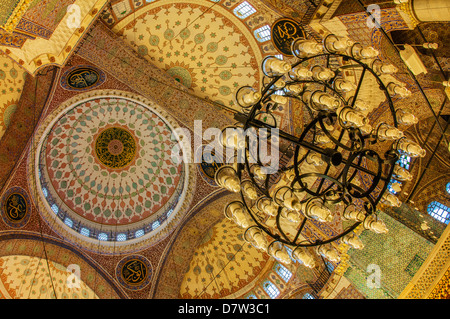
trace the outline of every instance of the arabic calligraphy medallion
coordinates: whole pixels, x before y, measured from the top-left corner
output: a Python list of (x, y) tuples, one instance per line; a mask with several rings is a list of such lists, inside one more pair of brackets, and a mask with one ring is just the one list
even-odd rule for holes
[(298, 38), (304, 38), (305, 34), (303, 30), (299, 24), (295, 20), (287, 18), (282, 18), (276, 21), (275, 21), (271, 28), (271, 32), (272, 36), (271, 38), (274, 45), (277, 50), (281, 53), (286, 56), (292, 56), (291, 45), (294, 40)]
[(27, 194), (22, 188), (18, 187), (14, 187), (9, 190), (2, 198), (2, 216), (4, 221), (9, 225), (13, 227), (22, 227), (28, 221), (29, 217), (29, 210), (30, 206)]
[(149, 283), (151, 275), (151, 266), (149, 262), (144, 257), (140, 256), (129, 256), (122, 260), (119, 264), (117, 268), (117, 276), (122, 285), (130, 289), (138, 290), (143, 288)]
[(99, 134), (95, 142), (95, 155), (100, 162), (107, 167), (113, 169), (120, 169), (125, 167), (132, 162), (136, 154), (136, 142), (132, 134), (125, 129), (118, 127), (109, 127)]
[(64, 73), (61, 79), (61, 85), (66, 89), (70, 90), (83, 91), (88, 89), (92, 89), (102, 84), (105, 80), (105, 74), (99, 69), (92, 66), (77, 66), (72, 68), (71, 68)]

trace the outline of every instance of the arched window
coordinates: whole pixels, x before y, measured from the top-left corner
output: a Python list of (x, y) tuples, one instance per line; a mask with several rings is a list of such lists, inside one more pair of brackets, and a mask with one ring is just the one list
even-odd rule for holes
[(268, 294), (270, 298), (274, 299), (275, 298), (279, 295), (280, 292), (276, 286), (276, 285), (271, 282), (271, 281), (268, 280), (263, 283), (263, 288), (267, 294)]
[(160, 226), (160, 222), (158, 220), (152, 223), (152, 230), (153, 230), (159, 227)]
[(450, 182), (446, 184), (446, 190), (449, 195), (450, 193)]
[(105, 233), (101, 233), (98, 235), (98, 239), (102, 241), (107, 241), (108, 239), (108, 235)]
[(81, 234), (85, 236), (89, 237), (90, 231), (88, 228), (83, 227), (82, 229), (81, 227), (80, 234)]
[(144, 235), (144, 230), (140, 229), (141, 230), (137, 230), (135, 233), (135, 237), (138, 238)]
[(259, 42), (263, 42), (267, 41), (271, 39), (271, 32), (270, 27), (269, 25), (265, 25), (259, 28), (254, 31), (254, 35)]
[(447, 224), (449, 224), (450, 218), (450, 208), (437, 201), (432, 201), (428, 206), (427, 210), (430, 215), (441, 222)]
[(401, 154), (397, 162), (400, 166), (408, 170), (409, 170), (411, 161), (411, 157), (404, 154)]
[(117, 236), (117, 241), (125, 241), (127, 238), (126, 234), (122, 233), (119, 233)]
[(56, 215), (59, 211), (59, 207), (55, 204), (54, 203), (51, 207), (52, 210)]
[(64, 223), (68, 226), (72, 228), (73, 224), (73, 222), (70, 218), (66, 217), (64, 220)]
[(309, 293), (305, 293), (303, 296), (303, 299), (315, 299), (313, 295)]
[(277, 264), (275, 267), (275, 270), (278, 275), (286, 282), (288, 282), (292, 276), (292, 274), (286, 267), (281, 264)]
[(251, 6), (247, 1), (244, 1), (236, 7), (233, 11), (234, 14), (239, 18), (243, 19), (251, 15), (256, 12), (256, 9)]

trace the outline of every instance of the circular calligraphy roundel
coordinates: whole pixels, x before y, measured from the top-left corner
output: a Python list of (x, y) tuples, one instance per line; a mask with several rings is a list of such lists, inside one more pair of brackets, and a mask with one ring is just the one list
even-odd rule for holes
[(114, 169), (119, 169), (125, 167), (132, 162), (136, 154), (136, 143), (134, 137), (128, 130), (118, 127), (111, 127), (102, 131), (95, 140), (95, 152), (96, 156), (101, 163), (107, 167)]
[(121, 284), (125, 287), (132, 290), (139, 290), (144, 288), (150, 281), (152, 272), (152, 268), (150, 263), (145, 257), (137, 255), (132, 255), (134, 256), (129, 256), (121, 260), (117, 266), (116, 271), (116, 276)]
[(277, 50), (281, 53), (286, 56), (292, 56), (291, 45), (294, 40), (298, 38), (304, 38), (305, 34), (303, 30), (299, 24), (295, 20), (288, 18), (284, 17), (274, 22), (271, 28), (271, 38), (274, 45)]
[(31, 205), (29, 200), (28, 195), (25, 190), (19, 187), (13, 187), (8, 190), (2, 197), (1, 203), (1, 207), (2, 217), (5, 223), (12, 227), (17, 228), (23, 227), (28, 221), (30, 217), (30, 213), (29, 213)]

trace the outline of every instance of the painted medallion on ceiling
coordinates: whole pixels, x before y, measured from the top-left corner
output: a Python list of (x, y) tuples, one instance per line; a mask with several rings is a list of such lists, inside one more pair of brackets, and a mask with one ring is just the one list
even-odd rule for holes
[(1, 201), (1, 214), (4, 222), (10, 226), (16, 228), (20, 228), (24, 226), (28, 221), (30, 217), (31, 204), (27, 192), (23, 188), (19, 187), (14, 187), (9, 189), (8, 189), (6, 193), (2, 196)]
[(189, 181), (187, 163), (173, 161), (172, 151), (178, 147), (178, 141), (174, 132), (175, 121), (167, 118), (165, 113), (149, 101), (145, 103), (129, 97), (106, 93), (100, 96), (92, 96), (72, 104), (59, 112), (42, 132), (41, 143), (37, 150), (36, 167), (38, 176), (37, 187), (47, 211), (57, 214), (62, 223), (79, 237), (99, 240), (108, 243), (124, 243), (147, 237), (165, 224), (175, 210), (179, 210), (183, 203), (184, 193)]
[(138, 290), (142, 289), (150, 283), (152, 272), (152, 268), (150, 263), (145, 257), (138, 255), (130, 255), (123, 259), (119, 262), (116, 268), (116, 276), (119, 282), (125, 287), (131, 290)]
[(76, 66), (69, 69), (62, 75), (60, 83), (63, 88), (67, 90), (79, 91), (83, 91), (93, 89), (99, 86), (105, 82), (106, 76), (104, 72), (99, 69), (95, 67), (86, 65), (87, 66)]
[(193, 91), (197, 96), (230, 106), (234, 105), (234, 92), (240, 87), (246, 85), (258, 88), (260, 78), (259, 63), (262, 59), (260, 50), (257, 42), (241, 20), (220, 5), (209, 4), (204, 1), (189, 0), (182, 3), (174, 3), (170, 1), (162, 0), (149, 4), (121, 21), (112, 30), (122, 35), (124, 40), (143, 57), (165, 71), (177, 81)]

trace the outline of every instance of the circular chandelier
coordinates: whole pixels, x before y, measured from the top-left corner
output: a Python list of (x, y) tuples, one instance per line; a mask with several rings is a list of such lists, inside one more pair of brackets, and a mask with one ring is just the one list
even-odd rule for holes
[[(245, 240), (285, 264), (295, 260), (310, 268), (315, 266), (314, 253), (332, 262), (340, 262), (340, 255), (335, 244), (344, 243), (355, 249), (362, 249), (364, 245), (354, 231), (360, 224), (365, 232), (386, 233), (388, 229), (382, 220), (376, 216), (377, 207), (380, 203), (391, 206), (401, 206), (399, 199), (389, 191), (388, 186), (398, 191), (400, 185), (391, 181), (411, 181), (411, 174), (397, 163), (400, 155), (405, 154), (411, 157), (423, 157), (426, 153), (417, 143), (407, 139), (399, 127), (417, 123), (417, 118), (407, 109), (394, 107), (393, 98), (402, 98), (409, 95), (410, 91), (391, 77), (385, 85), (385, 75), (396, 73), (397, 67), (381, 62), (377, 50), (329, 33), (321, 43), (307, 38), (298, 38), (293, 41), (291, 47), (294, 62), (290, 63), (274, 56), (264, 58), (261, 67), (264, 75), (260, 92), (249, 86), (239, 88), (235, 95), (235, 102), (241, 107), (241, 111), (235, 114), (236, 124), (222, 129), (219, 141), (232, 156), (216, 171), (215, 178), (217, 184), (221, 187), (241, 195), (241, 199), (227, 204), (224, 215), (243, 228)], [(280, 126), (274, 113), (291, 99), (302, 105), (305, 119), (300, 133), (295, 135)], [(384, 94), (388, 109), (381, 123), (374, 124), (369, 122), (368, 116), (378, 105), (367, 100), (362, 89), (368, 83), (379, 85), (379, 94)], [(308, 234), (309, 222), (317, 225), (331, 222), (337, 218), (342, 218), (343, 229), (339, 234), (321, 238), (312, 238)], [(267, 157), (258, 145), (264, 142), (279, 149), (276, 169), (267, 167)], [(362, 82), (371, 76), (372, 82)]]

